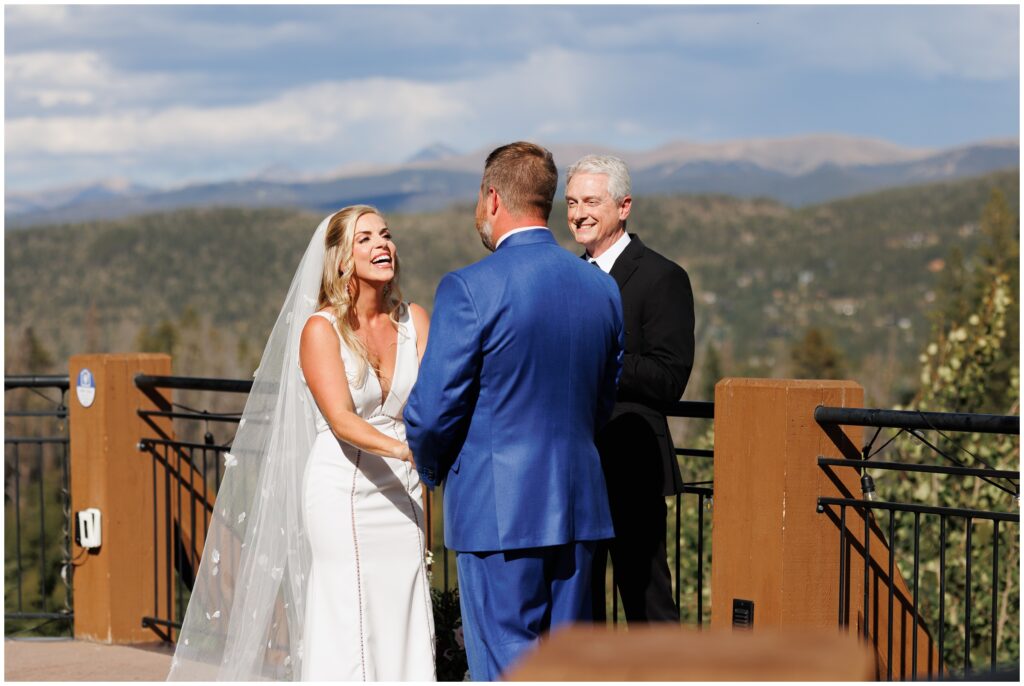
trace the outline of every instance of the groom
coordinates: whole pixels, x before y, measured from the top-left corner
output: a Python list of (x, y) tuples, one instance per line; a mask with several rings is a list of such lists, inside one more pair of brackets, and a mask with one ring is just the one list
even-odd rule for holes
[(404, 412), (408, 439), (422, 479), (430, 488), (445, 480), (444, 518), (446, 546), (456, 550), (464, 633), (471, 676), (475, 680), (495, 680), (547, 630), (564, 623), (589, 620), (591, 562), (596, 541), (613, 536), (604, 480), (593, 438), (612, 412), (621, 364), (623, 327), (620, 297), (614, 279), (559, 247), (547, 226), (558, 175), (549, 150), (519, 141), (493, 150), (486, 161), (476, 212), (476, 225), (484, 245), (494, 253), (474, 264), (446, 275), (437, 288), (430, 336), (417, 381)]

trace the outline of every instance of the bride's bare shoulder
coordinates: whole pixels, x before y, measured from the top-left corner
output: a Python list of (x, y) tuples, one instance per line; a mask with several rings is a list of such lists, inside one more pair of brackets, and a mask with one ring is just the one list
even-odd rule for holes
[(334, 327), (334, 318), (331, 312), (327, 309), (323, 309), (311, 314), (307, 319), (303, 327), (301, 339), (304, 341), (308, 339), (315, 339), (329, 335), (334, 338), (337, 335)]
[(423, 307), (415, 303), (410, 302), (408, 305), (410, 315), (414, 321), (414, 323), (418, 325), (422, 323), (429, 323), (429, 316)]
[(429, 316), (423, 307), (415, 303), (410, 302), (406, 304), (410, 317), (418, 328), (423, 324), (429, 324)]
[(430, 320), (429, 316), (424, 308), (414, 303), (409, 303), (408, 307), (413, 326), (421, 342), (425, 341), (425, 338), (429, 330)]

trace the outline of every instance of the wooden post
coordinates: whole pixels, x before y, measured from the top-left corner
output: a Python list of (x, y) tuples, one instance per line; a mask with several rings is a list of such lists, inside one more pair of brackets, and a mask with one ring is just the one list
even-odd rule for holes
[[(149, 397), (134, 387), (135, 374), (170, 375), (172, 358), (164, 354), (76, 355), (70, 359), (71, 506), (73, 514), (87, 508), (98, 508), (102, 514), (102, 544), (98, 551), (87, 552), (76, 544), (71, 548), (76, 564), (73, 580), (75, 638), (107, 643), (153, 642), (155, 634), (142, 626), (142, 616), (155, 615), (157, 607), (155, 569), (163, 569), (168, 551), (154, 544), (154, 532), (168, 527), (163, 493), (154, 494), (153, 461), (137, 449), (141, 436), (154, 436), (154, 427), (169, 437), (173, 433), (170, 419), (144, 420), (137, 415), (137, 409), (169, 409), (168, 403), (158, 396)], [(85, 407), (75, 391), (81, 370), (88, 369), (96, 390), (91, 405)]]
[[(733, 626), (734, 600), (753, 601), (753, 627), (806, 628), (839, 631), (840, 528), (838, 515), (817, 512), (817, 497), (862, 498), (858, 473), (850, 468), (819, 468), (817, 456), (858, 459), (863, 433), (862, 427), (822, 427), (812, 419), (815, 406), (863, 407), (863, 389), (855, 382), (729, 378), (716, 384), (712, 600), (712, 626), (719, 629)], [(864, 591), (864, 521), (862, 513), (848, 507), (846, 523), (848, 545), (845, 605), (849, 610), (849, 633), (863, 635), (873, 644), (882, 678), (886, 677), (888, 650), (888, 543), (872, 517), (870, 521), (869, 614), (866, 628), (861, 610)], [(895, 600), (893, 612), (893, 678), (909, 678), (912, 631), (912, 596), (896, 568), (893, 578)], [(937, 654), (920, 617), (918, 678), (936, 677)]]

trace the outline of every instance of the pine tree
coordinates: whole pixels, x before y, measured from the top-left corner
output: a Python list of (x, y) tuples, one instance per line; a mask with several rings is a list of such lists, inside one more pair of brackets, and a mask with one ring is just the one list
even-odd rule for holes
[(700, 394), (697, 400), (701, 400), (714, 401), (715, 384), (723, 377), (721, 357), (715, 345), (710, 341), (705, 348), (704, 358), (700, 373)]
[(22, 343), (23, 349), (23, 360), (24, 368), (23, 373), (30, 374), (42, 374), (51, 371), (54, 363), (53, 356), (37, 336), (32, 327), (26, 327)]
[(833, 344), (831, 335), (828, 331), (815, 327), (809, 327), (803, 338), (791, 348), (791, 359), (793, 363), (793, 377), (801, 379), (842, 379), (845, 373), (845, 363), (841, 351)]
[(986, 239), (979, 250), (980, 266), (977, 282), (974, 290), (978, 295), (973, 308), (975, 312), (985, 307), (985, 300), (993, 297), (994, 284), (1001, 282), (1005, 285), (1005, 335), (1000, 339), (998, 352), (992, 356), (990, 376), (986, 381), (980, 412), (1011, 413), (1011, 406), (1019, 396), (1010, 385), (1010, 380), (1018, 367), (1019, 345), (1019, 263), (1018, 220), (1011, 212), (1002, 193), (996, 188), (984, 210), (981, 225), (982, 232)]
[(136, 340), (136, 345), (141, 352), (161, 352), (173, 355), (179, 342), (179, 333), (173, 322), (164, 319), (153, 330), (144, 325), (140, 330)]
[(84, 352), (90, 353), (101, 352), (100, 332), (98, 320), (99, 320), (99, 315), (95, 299), (93, 298), (87, 311), (83, 326), (84, 330), (85, 348)]

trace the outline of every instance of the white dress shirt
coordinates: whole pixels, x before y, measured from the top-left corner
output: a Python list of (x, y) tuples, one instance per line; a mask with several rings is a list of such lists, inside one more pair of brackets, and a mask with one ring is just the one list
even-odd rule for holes
[(593, 258), (587, 255), (588, 261), (597, 264), (605, 273), (609, 273), (615, 262), (625, 249), (631, 240), (629, 234), (624, 231), (622, 235), (616, 242), (597, 258)]
[(512, 235), (526, 231), (538, 229), (551, 230), (547, 227), (543, 226), (530, 226), (528, 227), (523, 227), (512, 230), (500, 237), (495, 245), (495, 251), (505, 239)]

